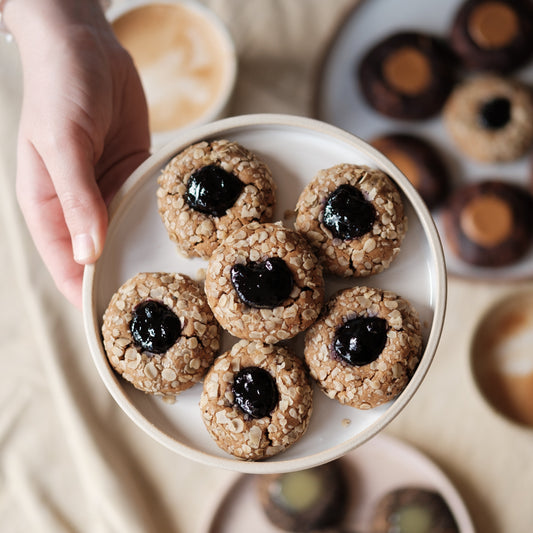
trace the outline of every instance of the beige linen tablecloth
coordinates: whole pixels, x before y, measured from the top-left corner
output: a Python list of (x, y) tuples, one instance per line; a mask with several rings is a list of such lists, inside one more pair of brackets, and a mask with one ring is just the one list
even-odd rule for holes
[[(0, 374), (0, 532), (195, 532), (207, 508), (232, 474), (187, 461), (152, 441), (123, 414), (101, 382), (87, 348), (80, 313), (63, 300), (54, 287), (31, 242), (15, 201), (14, 186), (17, 124), (22, 90), (17, 51), (13, 44), (0, 43), (0, 288), (2, 296), (0, 308), (1, 369)], [(440, 465), (460, 490), (480, 533), (530, 533), (533, 529), (533, 432), (510, 424), (488, 409), (472, 383), (468, 364), (470, 338), (480, 314), (501, 295), (533, 285), (489, 285), (450, 280), (447, 320), (434, 364), (415, 398), (386, 430), (419, 448)], [(310, 115), (314, 69), (331, 34), (351, 0), (213, 0), (205, 2), (221, 16), (234, 36), (239, 55), (240, 73), (231, 113), (270, 112)]]

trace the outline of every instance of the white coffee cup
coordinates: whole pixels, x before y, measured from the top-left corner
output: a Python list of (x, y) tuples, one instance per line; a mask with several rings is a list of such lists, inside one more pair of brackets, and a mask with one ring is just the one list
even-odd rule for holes
[(228, 30), (216, 15), (202, 4), (189, 0), (116, 0), (109, 10), (107, 15), (120, 42), (130, 52), (140, 74), (148, 103), (152, 144), (152, 148), (156, 149), (172, 140), (178, 130), (188, 127), (210, 122), (224, 116), (234, 88), (237, 70), (237, 63), (234, 45)]

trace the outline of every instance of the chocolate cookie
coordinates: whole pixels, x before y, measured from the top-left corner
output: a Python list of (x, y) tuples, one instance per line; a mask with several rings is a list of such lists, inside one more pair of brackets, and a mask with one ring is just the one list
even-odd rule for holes
[(459, 533), (459, 529), (452, 513), (447, 503), (439, 493), (432, 490), (412, 487), (405, 487), (396, 489), (385, 494), (377, 504), (372, 522), (372, 533), (392, 533), (414, 531), (421, 533)]
[(162, 172), (158, 180), (159, 186), (157, 193), (159, 212), (170, 237), (176, 244), (180, 252), (189, 257), (196, 256), (208, 259), (214, 250), (231, 232), (253, 221), (265, 222), (271, 220), (275, 203), (275, 185), (268, 167), (251, 152), (239, 144), (226, 140), (217, 140), (210, 142), (201, 142), (189, 147), (172, 159)]
[(296, 532), (313, 531), (324, 531), (341, 523), (346, 514), (349, 488), (341, 460), (337, 460), (327, 464), (312, 468), (289, 473), (260, 475), (256, 475), (256, 484), (260, 504), (266, 516), (273, 525), (284, 531)]
[(524, 155), (533, 143), (533, 97), (530, 89), (518, 81), (491, 75), (486, 75), (467, 80), (455, 88), (445, 105), (443, 117), (446, 128), (459, 150), (470, 158), (483, 162), (501, 162), (514, 160)]
[(531, 37), (533, 30), (533, 14), (530, 3), (520, 0), (468, 0), (461, 5), (456, 14), (453, 21), (450, 34), (450, 44), (452, 48), (459, 57), (465, 67), (474, 70), (478, 70), (507, 73), (525, 64), (531, 57), (533, 53), (533, 41)]
[(234, 336), (245, 339), (258, 340), (272, 344), (291, 338), (309, 327), (317, 318), (323, 305), (324, 283), (321, 266), (311, 247), (302, 235), (284, 227), (281, 223), (261, 224), (254, 222), (232, 233), (213, 254), (207, 266), (205, 288), (209, 304), (221, 325)]
[(411, 134), (401, 133), (392, 133), (379, 136), (371, 140), (371, 144), (391, 161), (408, 178), (425, 202), (430, 210), (440, 206), (448, 195), (451, 181), (449, 171), (443, 157), (433, 145), (423, 138)]
[(359, 409), (370, 409), (393, 399), (405, 388), (417, 366), (422, 353), (421, 327), (417, 312), (409, 302), (394, 293), (364, 286), (359, 286), (341, 291), (331, 298), (317, 322), (307, 332), (305, 338), (305, 359), (312, 376), (330, 398)]
[(319, 257), (326, 271), (343, 277), (356, 276), (366, 276), (380, 272), (388, 267), (400, 251), (400, 246), (407, 228), (407, 220), (404, 214), (402, 199), (394, 182), (382, 171), (362, 166), (342, 164), (319, 171), (302, 192), (297, 202), (295, 228), (309, 240)]
[(414, 32), (398, 32), (383, 39), (366, 52), (357, 69), (359, 82), (363, 94), (370, 105), (377, 111), (386, 116), (398, 119), (417, 120), (429, 118), (439, 112), (454, 83), (454, 73), (452, 57), (445, 43), (431, 35)]
[(220, 448), (238, 458), (249, 460), (258, 460), (276, 455), (295, 443), (307, 430), (312, 410), (312, 387), (303, 362), (285, 347), (264, 344), (260, 342), (241, 340), (233, 346), (231, 350), (218, 357), (206, 376), (200, 402), (201, 414), (208, 432)]
[(521, 258), (530, 248), (533, 235), (533, 198), (529, 192), (517, 186), (495, 180), (486, 180), (481, 182), (464, 186), (456, 190), (451, 196), (444, 212), (444, 228), (447, 241), (452, 251), (460, 258), (468, 263), (479, 266), (494, 267), (512, 264)]
[(113, 296), (103, 316), (102, 334), (104, 346), (110, 363), (122, 377), (144, 392), (160, 395), (171, 396), (191, 387), (205, 375), (219, 348), (219, 329), (201, 288), (197, 283), (184, 274), (157, 273), (139, 273), (122, 285)]

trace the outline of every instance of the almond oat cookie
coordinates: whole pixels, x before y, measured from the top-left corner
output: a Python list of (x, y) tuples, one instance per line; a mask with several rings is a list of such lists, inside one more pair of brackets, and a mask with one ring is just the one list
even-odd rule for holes
[(443, 116), (445, 126), (456, 146), (464, 155), (476, 161), (492, 163), (516, 160), (527, 152), (533, 144), (533, 96), (529, 87), (519, 81), (494, 75), (483, 75), (466, 80), (454, 89), (444, 107)]
[(403, 203), (399, 191), (391, 179), (380, 170), (349, 164), (340, 164), (327, 169), (320, 170), (302, 192), (297, 202), (295, 228), (307, 238), (315, 249), (326, 271), (342, 277), (361, 277), (378, 273), (387, 268), (398, 253), (407, 228), (407, 219), (404, 215)]
[(222, 327), (238, 338), (261, 341), (272, 344), (291, 338), (308, 328), (317, 318), (323, 305), (324, 293), (324, 281), (320, 264), (305, 238), (297, 232), (286, 228), (280, 223), (261, 224), (254, 222), (232, 233), (213, 254), (207, 266), (205, 288), (209, 304)]
[(102, 329), (104, 346), (111, 365), (125, 379), (144, 392), (171, 397), (195, 384), (205, 375), (219, 348), (219, 327), (207, 303), (202, 288), (186, 275), (154, 272), (137, 274), (121, 286), (113, 296), (104, 314)]
[(305, 359), (310, 369), (311, 375), (330, 398), (359, 409), (370, 409), (395, 398), (407, 385), (419, 362), (422, 352), (421, 327), (417, 312), (409, 302), (394, 293), (364, 286), (360, 286), (341, 291), (331, 298), (317, 322), (306, 332), (305, 345)]
[(312, 410), (312, 386), (304, 363), (287, 348), (254, 341), (241, 340), (233, 346), (231, 350), (218, 357), (205, 378), (200, 403), (202, 418), (209, 433), (219, 447), (233, 456), (247, 460), (258, 460), (276, 455), (295, 443), (307, 430)]
[(272, 220), (276, 187), (268, 167), (251, 152), (237, 143), (226, 140), (216, 140), (211, 142), (200, 142), (189, 147), (174, 157), (164, 169), (158, 180), (159, 186), (157, 193), (159, 212), (171, 240), (176, 244), (179, 251), (187, 257), (197, 256), (208, 259), (216, 247), (233, 231), (253, 221), (266, 222)]

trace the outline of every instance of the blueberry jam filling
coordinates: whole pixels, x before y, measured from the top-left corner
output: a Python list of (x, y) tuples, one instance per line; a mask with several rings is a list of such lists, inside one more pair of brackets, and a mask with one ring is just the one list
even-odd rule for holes
[(334, 237), (344, 240), (348, 240), (360, 237), (371, 230), (376, 217), (375, 209), (371, 203), (365, 199), (360, 190), (348, 184), (343, 184), (330, 194), (326, 201), (323, 212), (323, 223), (326, 228), (330, 230)]
[(261, 418), (269, 415), (274, 409), (278, 403), (279, 395), (275, 380), (269, 372), (261, 368), (252, 366), (241, 369), (234, 379), (232, 389), (235, 404), (247, 415), (253, 418)]
[(283, 259), (277, 257), (273, 257), (261, 262), (250, 262), (246, 264), (235, 264), (231, 269), (231, 280), (236, 291), (239, 297), (243, 302), (251, 307), (258, 308), (267, 308), (272, 309), (282, 304), (290, 295), (292, 291), (294, 283), (293, 274)]
[(499, 129), (504, 127), (511, 119), (511, 104), (508, 98), (498, 97), (484, 103), (481, 107), (479, 113), (479, 117), (482, 127), (489, 129)]
[(372, 362), (378, 357), (384, 348), (387, 340), (387, 320), (376, 317), (358, 317), (347, 321), (341, 326), (337, 330), (334, 337), (333, 346), (334, 353), (344, 361), (353, 366), (363, 366)]
[(187, 182), (187, 191), (185, 195), (185, 201), (191, 208), (208, 215), (219, 217), (224, 215), (228, 209), (233, 206), (244, 188), (244, 183), (233, 174), (216, 165), (207, 165), (194, 172), (189, 178)]
[(134, 344), (141, 349), (154, 354), (160, 354), (165, 352), (174, 345), (181, 333), (181, 324), (180, 320), (172, 310), (163, 303), (153, 300), (146, 300), (137, 305), (133, 312), (133, 317), (129, 325)]

